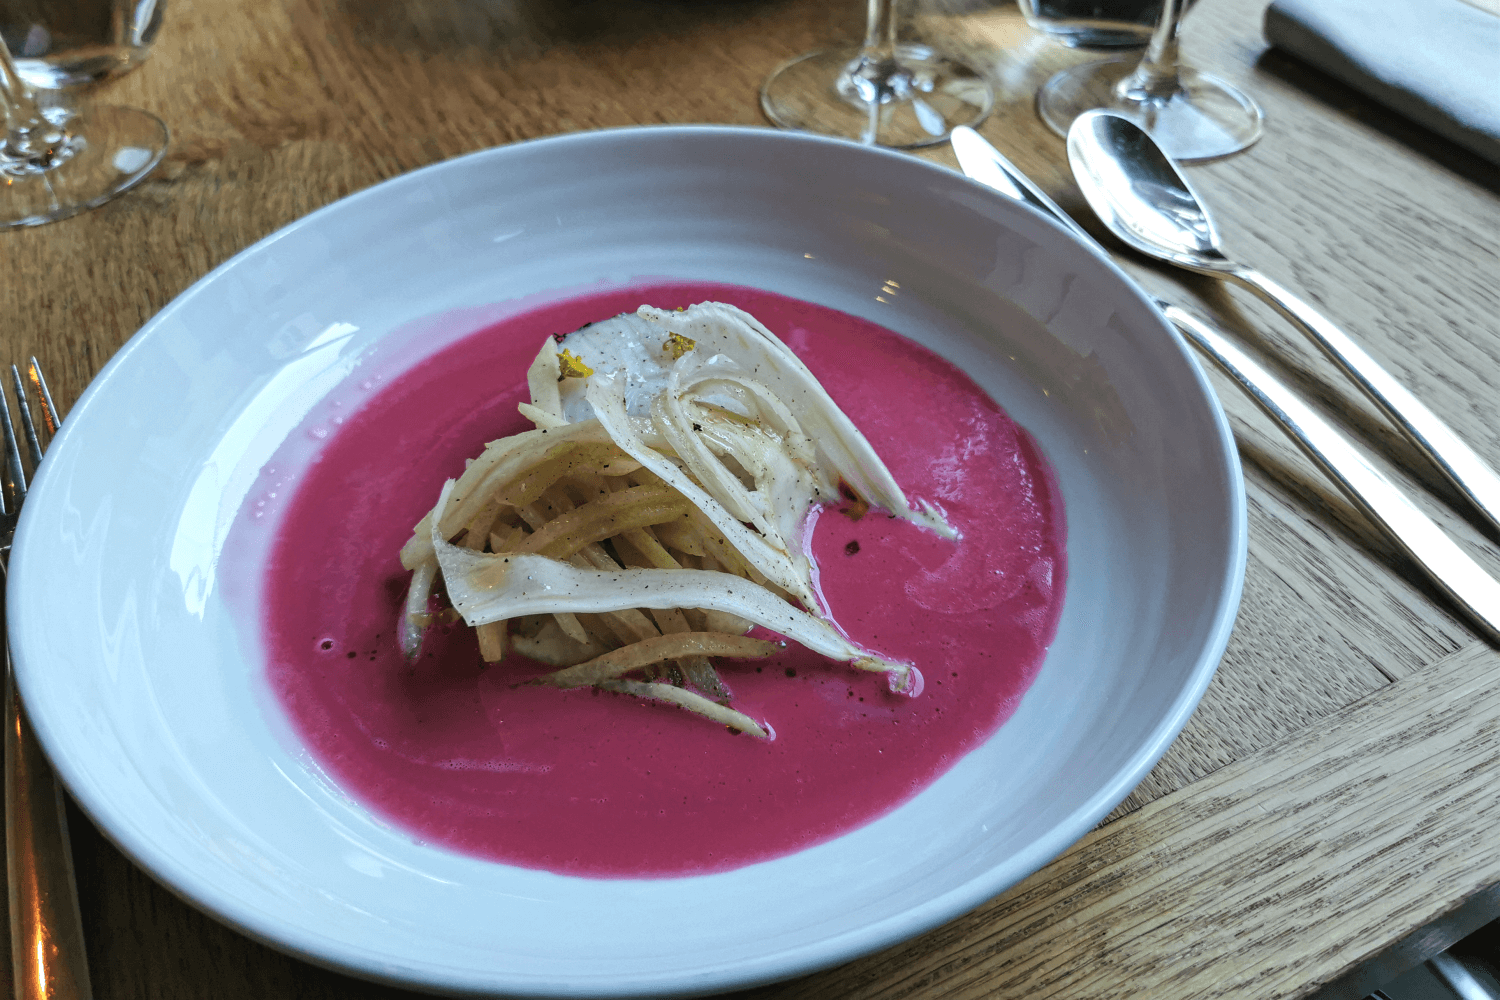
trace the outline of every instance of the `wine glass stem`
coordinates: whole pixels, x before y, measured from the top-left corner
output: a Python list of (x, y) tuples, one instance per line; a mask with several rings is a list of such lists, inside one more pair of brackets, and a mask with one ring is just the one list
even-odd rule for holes
[(839, 87), (841, 91), (850, 92), (866, 105), (871, 106), (871, 127), (875, 128), (877, 106), (910, 99), (913, 92), (913, 79), (898, 59), (896, 45), (896, 0), (867, 0), (867, 33), (858, 55), (847, 67)]
[(65, 132), (44, 118), (31, 90), (19, 73), (4, 40), (0, 37), (0, 104), (3, 108), (6, 130), (4, 141), (0, 145), (0, 161), (23, 161), (30, 166), (44, 169), (51, 164), (67, 137)]
[(1178, 36), (1186, 0), (1164, 0), (1163, 8), (1142, 60), (1135, 70), (1118, 84), (1118, 92), (1124, 98), (1136, 101), (1167, 98), (1180, 89)]
[(896, 0), (867, 0), (867, 29), (862, 54), (865, 59), (894, 59), (896, 38)]

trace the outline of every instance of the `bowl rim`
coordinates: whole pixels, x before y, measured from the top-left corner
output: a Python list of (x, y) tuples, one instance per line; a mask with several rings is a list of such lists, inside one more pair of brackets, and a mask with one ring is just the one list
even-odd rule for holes
[[(977, 182), (965, 180), (975, 195), (1028, 215), (1102, 264), (1147, 310), (1186, 363), (1212, 419), (1218, 444), (1216, 459), (1227, 484), (1230, 501), (1225, 572), (1204, 642), (1185, 683), (1149, 736), (1094, 794), (1021, 852), (948, 891), (876, 922), (790, 949), (670, 982), (642, 977), (603, 992), (584, 984), (516, 984), (520, 989), (458, 976), (417, 979), (395, 973), (344, 939), (287, 932), (283, 921), (218, 890), (190, 869), (175, 867), (172, 858), (127, 825), (109, 822), (111, 807), (72, 790), (83, 786), (80, 765), (46, 711), (32, 718), (39, 739), (78, 805), (111, 843), (167, 890), (210, 917), (263, 944), (326, 969), (396, 986), (465, 994), (501, 988), (516, 996), (684, 996), (762, 985), (828, 968), (908, 940), (954, 919), (1023, 881), (1081, 839), (1142, 781), (1183, 729), (1211, 680), (1227, 646), (1241, 599), (1247, 558), (1247, 510), (1242, 469), (1227, 416), (1194, 353), (1148, 295), (1096, 244), (1081, 239), (1043, 212), (1015, 202)], [(907, 165), (915, 182), (925, 175), (951, 183), (964, 177), (953, 170), (903, 153), (829, 137), (750, 126), (716, 125), (647, 125), (583, 131), (542, 137), (471, 152), (392, 177), (324, 205), (263, 237), (210, 270), (149, 319), (104, 366), (72, 407), (73, 417), (86, 416), (132, 363), (135, 352), (194, 297), (280, 240), (335, 214), (350, 211), (463, 166), (554, 149), (579, 151), (621, 142), (729, 140), (878, 157)], [(23, 692), (32, 673), (44, 669), (28, 655), (30, 622), (22, 612), (25, 587), (11, 587), (6, 611), (17, 627), (16, 680)], [(53, 488), (45, 463), (31, 489), (43, 500), (24, 506), (16, 539), (17, 567), (24, 577), (31, 525)], [(51, 447), (70, 449), (82, 419), (64, 421)]]

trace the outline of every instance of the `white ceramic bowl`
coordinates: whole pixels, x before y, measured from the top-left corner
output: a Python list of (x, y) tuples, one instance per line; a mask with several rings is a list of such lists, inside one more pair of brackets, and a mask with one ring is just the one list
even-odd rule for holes
[[(102, 372), (68, 417), (28, 500), (14, 554), (9, 610), (19, 680), (43, 744), (81, 806), (128, 855), (183, 897), (239, 930), (301, 957), (370, 978), (439, 991), (549, 996), (682, 995), (755, 984), (842, 962), (939, 925), (1006, 889), (1065, 849), (1131, 791), (1178, 733), (1211, 677), (1233, 624), (1243, 571), (1245, 511), (1239, 467), (1223, 413), (1183, 344), (1118, 269), (1053, 223), (945, 170), (906, 156), (803, 135), (734, 128), (650, 128), (572, 135), (494, 149), (417, 171), (333, 204), (262, 241), (204, 278), (145, 326)], [(418, 845), (350, 800), (307, 759), (265, 686), (253, 620), (223, 592), (264, 554), (220, 556), (225, 533), (256, 472), (297, 421), (370, 351), (414, 355), (481, 323), (516, 298), (547, 299), (592, 283), (650, 276), (723, 281), (765, 288), (871, 318), (959, 363), (1036, 438), (1055, 467), (1066, 504), (1070, 573), (1062, 622), (1041, 673), (1016, 714), (995, 736), (905, 806), (853, 833), (789, 857), (709, 876), (649, 881), (587, 880), (501, 866)], [(875, 298), (890, 278), (902, 294)]]

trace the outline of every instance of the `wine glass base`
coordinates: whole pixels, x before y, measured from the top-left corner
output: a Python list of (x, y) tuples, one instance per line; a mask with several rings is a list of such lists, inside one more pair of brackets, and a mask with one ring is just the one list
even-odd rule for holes
[[(993, 88), (977, 71), (922, 44), (899, 44), (895, 50), (896, 58), (883, 66), (861, 65), (862, 49), (851, 47), (813, 52), (786, 63), (767, 79), (761, 90), (761, 106), (769, 121), (780, 127), (837, 136), (868, 144), (905, 149), (934, 145), (947, 140), (953, 128), (963, 125), (976, 126), (988, 116), (994, 104)], [(877, 95), (869, 101), (862, 94)]]
[(1130, 91), (1125, 84), (1139, 63), (1131, 59), (1086, 63), (1056, 74), (1036, 94), (1038, 115), (1057, 133), (1065, 137), (1074, 119), (1087, 110), (1105, 109), (1139, 124), (1172, 159), (1189, 162), (1215, 159), (1244, 150), (1258, 140), (1263, 130), (1263, 112), (1252, 98), (1223, 81), (1183, 66), (1179, 71), (1179, 87), (1163, 98)]
[(103, 106), (87, 108), (68, 115), (63, 122), (69, 135), (50, 164), (41, 166), (9, 154), (0, 144), (0, 230), (57, 221), (100, 205), (143, 181), (163, 156), (169, 136), (165, 125), (153, 115), (135, 108)]

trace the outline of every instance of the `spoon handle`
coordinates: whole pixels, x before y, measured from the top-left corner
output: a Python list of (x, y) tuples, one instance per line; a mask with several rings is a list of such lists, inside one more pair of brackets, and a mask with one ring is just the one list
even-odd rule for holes
[(1302, 328), (1335, 364), (1339, 366), (1475, 506), (1496, 529), (1500, 531), (1500, 477), (1451, 428), (1404, 387), (1352, 339), (1310, 305), (1268, 277), (1252, 269), (1238, 266), (1223, 273), (1262, 295), (1281, 314)]
[(1346, 438), (1315, 413), (1292, 392), (1203, 320), (1178, 306), (1160, 303), (1167, 318), (1201, 351), (1221, 367), (1299, 446), (1361, 511), (1385, 532), (1455, 602), (1492, 642), (1500, 641), (1500, 584), (1463, 551), (1394, 484), (1379, 471)]

